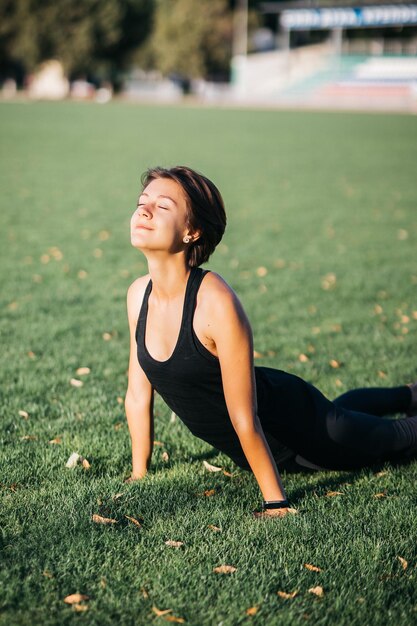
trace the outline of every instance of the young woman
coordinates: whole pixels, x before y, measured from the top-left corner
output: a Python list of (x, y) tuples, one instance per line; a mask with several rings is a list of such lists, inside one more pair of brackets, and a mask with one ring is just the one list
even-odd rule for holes
[[(143, 478), (149, 467), (153, 446), (153, 395), (156, 390), (192, 433), (225, 453), (242, 468), (252, 470), (263, 496), (263, 515), (285, 516), (289, 506), (276, 464), (292, 456), (301, 464), (309, 467), (333, 469), (353, 469), (387, 460), (401, 460), (417, 454), (417, 414), (417, 383), (390, 388), (353, 389), (331, 402), (317, 389), (297, 376), (267, 367), (254, 367), (251, 329), (243, 308), (234, 292), (218, 274), (201, 269), (221, 239), (225, 229), (226, 217), (222, 198), (214, 183), (188, 167), (156, 168), (146, 171), (142, 179), (143, 189), (131, 221), (131, 243), (147, 257), (149, 273), (133, 282), (129, 289), (127, 301), (131, 340), (128, 386), (125, 405), (132, 446), (132, 473), (129, 481)], [(398, 412), (408, 413), (410, 417), (396, 420), (383, 420), (382, 416)]]

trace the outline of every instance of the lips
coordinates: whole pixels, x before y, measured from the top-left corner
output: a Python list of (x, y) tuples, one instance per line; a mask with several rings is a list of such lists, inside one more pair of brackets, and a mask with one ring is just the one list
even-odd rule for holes
[(139, 225), (135, 227), (137, 228), (136, 229), (148, 230), (149, 231), (154, 230), (151, 228), (147, 227), (143, 225)]

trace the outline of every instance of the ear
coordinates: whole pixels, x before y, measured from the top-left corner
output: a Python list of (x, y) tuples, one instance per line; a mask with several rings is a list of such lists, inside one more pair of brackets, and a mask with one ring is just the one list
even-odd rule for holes
[(198, 228), (197, 230), (188, 230), (185, 236), (191, 237), (190, 238), (192, 243), (196, 242), (201, 236), (202, 233), (201, 232)]

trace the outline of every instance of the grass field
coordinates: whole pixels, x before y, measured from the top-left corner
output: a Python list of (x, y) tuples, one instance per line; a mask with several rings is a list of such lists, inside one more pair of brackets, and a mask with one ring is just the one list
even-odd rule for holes
[[(194, 626), (277, 625), (408, 625), (417, 621), (416, 464), (358, 471), (283, 475), (288, 495), (298, 515), (260, 522), (249, 515), (262, 499), (253, 477), (188, 433), (158, 399), (156, 406), (156, 445), (151, 473), (139, 484), (123, 484), (130, 470), (129, 438), (121, 400), (125, 393), (128, 346), (125, 295), (129, 283), (146, 270), (143, 258), (130, 247), (128, 226), (138, 193), (140, 173), (150, 165), (188, 164), (210, 176), (223, 192), (229, 215), (228, 232), (208, 267), (220, 272), (239, 293), (251, 320), (260, 364), (291, 371), (314, 383), (331, 398), (354, 386), (399, 385), (417, 377), (417, 190), (416, 186), (417, 124), (411, 116), (140, 107), (127, 105), (23, 104), (0, 105), (1, 150), (1, 356), (2, 400), (0, 625), (136, 625), (181, 621)], [(92, 467), (67, 469), (64, 464), (74, 450), (87, 458)], [(73, 592), (90, 597), (73, 607), (62, 600)], [(202, 460), (225, 468), (233, 476), (205, 471)], [(93, 513), (117, 520), (115, 524), (101, 525), (92, 522)], [(212, 570), (223, 563), (237, 568), (233, 574), (217, 574)], [(325, 591), (321, 598), (308, 590), (318, 585)], [(184, 542), (180, 548), (166, 546), (168, 540)], [(277, 592), (298, 592), (293, 598), (282, 598)], [(77, 374), (78, 367), (89, 367), (90, 375)], [(69, 384), (72, 378), (83, 380), (82, 388)], [(143, 520), (141, 529), (125, 516)], [(322, 571), (307, 570), (306, 562)], [(159, 616), (154, 609), (171, 611)]]

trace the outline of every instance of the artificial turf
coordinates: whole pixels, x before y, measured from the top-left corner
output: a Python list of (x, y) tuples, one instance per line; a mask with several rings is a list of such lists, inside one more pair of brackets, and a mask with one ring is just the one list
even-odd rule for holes
[[(129, 246), (129, 221), (138, 195), (141, 172), (151, 165), (188, 164), (212, 178), (222, 191), (228, 212), (228, 231), (208, 266), (222, 274), (240, 296), (253, 326), (257, 363), (290, 371), (314, 383), (330, 398), (356, 386), (400, 385), (417, 378), (417, 224), (416, 203), (417, 127), (413, 116), (156, 107), (123, 105), (21, 103), (0, 105), (1, 205), (0, 219), (1, 303), (1, 507), (0, 624), (88, 625), (165, 623), (177, 619), (194, 626), (277, 625), (281, 624), (408, 625), (417, 620), (416, 463), (350, 472), (283, 473), (284, 485), (297, 514), (263, 522), (250, 516), (262, 499), (253, 477), (186, 431), (158, 398), (156, 405), (156, 443), (152, 470), (141, 483), (123, 484), (130, 470), (129, 438), (123, 410), (128, 354), (128, 331), (125, 308), (126, 287), (147, 268), (141, 255)], [(74, 450), (88, 459), (91, 468), (66, 469), (66, 460)], [(74, 592), (89, 598), (71, 607), (62, 600)], [(203, 460), (223, 468), (233, 476), (206, 471)], [(212, 569), (225, 564), (237, 568), (232, 574), (217, 574)], [(94, 513), (117, 521), (103, 526), (92, 521)], [(179, 547), (166, 546), (168, 539), (184, 543)], [(77, 374), (78, 367), (89, 367), (90, 374)], [(322, 586), (322, 598), (308, 590)], [(80, 388), (69, 383), (74, 378), (84, 381)], [(277, 591), (296, 595), (284, 599)]]

